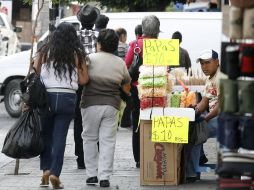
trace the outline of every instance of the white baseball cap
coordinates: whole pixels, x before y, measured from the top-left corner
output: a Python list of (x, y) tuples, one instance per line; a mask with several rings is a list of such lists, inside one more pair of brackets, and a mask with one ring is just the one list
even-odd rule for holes
[(200, 54), (196, 61), (198, 64), (200, 61), (201, 60), (216, 59), (218, 59), (218, 53), (215, 51), (211, 49), (205, 49), (207, 50), (203, 50)]

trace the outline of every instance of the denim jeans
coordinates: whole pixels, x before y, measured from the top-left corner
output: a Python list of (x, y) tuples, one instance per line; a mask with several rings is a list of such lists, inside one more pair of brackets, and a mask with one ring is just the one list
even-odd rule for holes
[[(187, 164), (186, 173), (186, 177), (195, 177), (197, 173), (201, 172), (201, 168), (199, 167), (199, 163), (200, 155), (202, 151), (203, 146), (201, 145), (196, 145), (192, 148), (191, 155), (191, 156)], [(218, 117), (217, 116), (212, 119), (208, 121), (207, 126), (209, 130), (209, 138), (213, 138), (217, 136), (218, 121)]]
[(73, 118), (75, 112), (76, 98), (76, 94), (74, 93), (52, 92), (49, 92), (48, 95), (50, 102), (50, 114), (46, 116), (41, 116), (42, 128), (42, 134), (44, 145), (44, 149), (40, 156), (40, 166), (41, 170), (50, 170), (50, 173), (54, 175), (59, 177), (62, 169), (64, 157), (65, 148), (66, 144), (66, 139), (70, 123)]
[(208, 121), (207, 126), (209, 130), (209, 138), (213, 138), (217, 136), (218, 122), (218, 116), (215, 117)]

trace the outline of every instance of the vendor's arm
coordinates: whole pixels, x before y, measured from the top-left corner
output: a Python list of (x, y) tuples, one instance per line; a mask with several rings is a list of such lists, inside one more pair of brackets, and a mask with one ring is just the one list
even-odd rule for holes
[(202, 99), (197, 105), (195, 109), (196, 113), (202, 113), (208, 109), (209, 103), (209, 99), (206, 97), (202, 97)]
[(208, 113), (205, 118), (205, 119), (207, 122), (211, 119), (217, 116), (218, 114), (219, 106), (218, 102), (213, 109), (213, 110)]

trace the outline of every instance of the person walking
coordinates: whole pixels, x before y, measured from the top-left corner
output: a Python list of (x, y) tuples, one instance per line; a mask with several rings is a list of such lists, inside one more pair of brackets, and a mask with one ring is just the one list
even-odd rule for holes
[(109, 18), (105, 15), (101, 14), (101, 16), (100, 14), (97, 20), (96, 19), (95, 27), (95, 31), (99, 31), (98, 32), (102, 29), (108, 28), (107, 27), (107, 25), (109, 21)]
[(128, 44), (126, 43), (127, 37), (127, 31), (123, 28), (118, 28), (115, 30), (119, 38), (119, 42), (117, 52), (118, 52), (118, 56), (122, 58), (124, 61), (128, 48)]
[[(115, 150), (117, 126), (119, 110), (121, 101), (119, 88), (121, 87), (126, 94), (129, 95), (130, 83), (130, 77), (124, 61), (113, 53), (117, 50), (119, 38), (113, 29), (102, 29), (99, 34), (97, 41), (97, 53), (91, 54), (87, 56), (89, 80), (89, 82), (83, 90), (81, 100), (81, 110), (83, 122), (83, 132), (82, 134), (84, 150), (84, 155), (86, 166), (86, 173), (88, 177), (86, 181), (86, 185), (93, 185), (97, 183), (99, 178), (101, 187), (109, 187), (110, 185), (109, 178), (113, 171), (114, 152)], [(100, 151), (98, 151), (97, 142), (100, 144)]]
[[(80, 22), (82, 26), (81, 30), (78, 33), (79, 38), (84, 47), (85, 52), (88, 56), (88, 54), (96, 52), (96, 43), (98, 35), (98, 32), (93, 30), (94, 25), (96, 21), (100, 14), (100, 10), (95, 7), (88, 4), (87, 4), (82, 7), (81, 8), (77, 14), (77, 17)], [(75, 110), (74, 127), (74, 134), (75, 150), (75, 154), (77, 157), (76, 162), (77, 160), (77, 168), (80, 169), (85, 169), (84, 155), (83, 146), (83, 141), (81, 135), (81, 134), (83, 130), (82, 123), (82, 118), (80, 110), (80, 102), (83, 86), (80, 85), (77, 91), (77, 102)]]
[(54, 189), (63, 189), (63, 186), (59, 178), (63, 165), (65, 148), (66, 144), (66, 139), (70, 123), (74, 116), (76, 101), (76, 91), (78, 88), (78, 84), (85, 85), (88, 81), (87, 68), (85, 64), (85, 53), (82, 51), (83, 47), (78, 38), (75, 28), (71, 24), (63, 22), (59, 25), (49, 38), (49, 41), (41, 48), (36, 57), (34, 65), (37, 72), (41, 74), (41, 79), (45, 85), (48, 94), (50, 113), (41, 115), (42, 133), (42, 137), (44, 145), (44, 148), (40, 156), (40, 169), (43, 170), (42, 181), (40, 187), (49, 186), (49, 180), (50, 180)]
[(135, 35), (137, 40), (142, 37), (143, 33), (142, 29), (142, 25), (140, 24), (136, 26), (135, 29)]
[[(143, 36), (138, 39), (135, 43), (131, 43), (128, 51), (126, 57), (125, 61), (128, 69), (130, 67), (133, 61), (134, 56), (134, 52), (136, 48), (136, 43), (140, 50), (141, 55), (143, 56), (143, 40), (146, 39), (158, 38), (158, 37), (160, 30), (160, 22), (158, 18), (154, 15), (148, 15), (150, 16), (145, 16), (142, 20), (142, 24)], [(138, 81), (132, 81), (131, 88), (131, 95), (133, 100), (134, 108), (132, 112), (132, 121), (133, 131), (132, 142), (134, 159), (136, 163), (136, 167), (139, 168), (140, 166), (140, 133), (138, 125), (139, 121), (140, 109), (140, 101), (138, 95), (138, 91), (137, 87)]]
[[(132, 124), (131, 123), (131, 114), (133, 105), (132, 104), (127, 102), (126, 105), (125, 109), (124, 109), (120, 124), (122, 128), (130, 128)], [(135, 32), (136, 40), (132, 41), (129, 45), (133, 47), (138, 39), (142, 39), (143, 32), (142, 31), (142, 25), (140, 24), (136, 26), (134, 32)]]
[(180, 46), (180, 45), (182, 41), (182, 34), (178, 31), (177, 31), (172, 34), (172, 39), (178, 39), (179, 41), (179, 67), (183, 67), (187, 70), (187, 74), (188, 72), (191, 67), (191, 62), (188, 51), (185, 49), (181, 47)]

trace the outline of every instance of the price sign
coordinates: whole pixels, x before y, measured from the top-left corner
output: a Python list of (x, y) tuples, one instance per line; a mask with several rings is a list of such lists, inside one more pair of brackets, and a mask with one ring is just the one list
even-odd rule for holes
[(188, 135), (189, 123), (189, 119), (185, 117), (164, 116), (163, 116), (156, 116), (152, 118), (152, 141), (155, 142), (160, 142), (179, 143), (188, 143)]
[(175, 66), (179, 65), (179, 40), (177, 39), (145, 39), (143, 45), (143, 64), (146, 65), (162, 66), (166, 66), (170, 65)]

